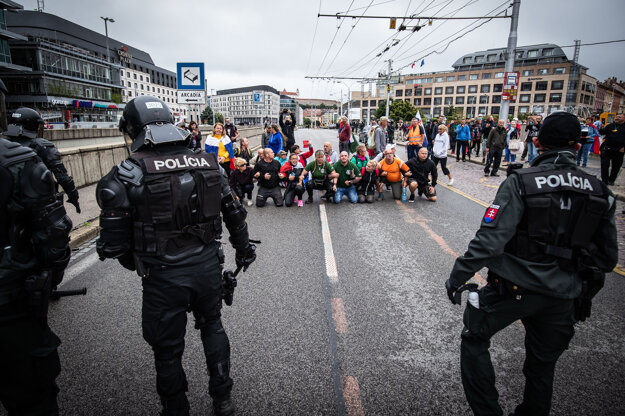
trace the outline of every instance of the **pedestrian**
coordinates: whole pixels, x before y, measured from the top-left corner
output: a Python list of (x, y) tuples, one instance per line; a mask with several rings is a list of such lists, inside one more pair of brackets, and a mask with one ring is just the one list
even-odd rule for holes
[(142, 283), (142, 335), (154, 351), (157, 391), (160, 397), (164, 415), (189, 415), (189, 403), (186, 396), (188, 385), (182, 363), (188, 312), (193, 312), (205, 353), (209, 390), (215, 415), (232, 415), (234, 411), (230, 394), (233, 382), (230, 376), (230, 344), (221, 321), (223, 252), (220, 243), (222, 214), (230, 235), (229, 240), (236, 251), (236, 265), (245, 271), (255, 260), (255, 246), (249, 243), (245, 209), (229, 187), (228, 180), (214, 153), (194, 153), (188, 147), (189, 134), (171, 124), (171, 112), (164, 102), (154, 97), (145, 95), (135, 98), (125, 105), (119, 128), (130, 137), (132, 155), (101, 179), (96, 189), (97, 201), (101, 208), (100, 221), (101, 233), (95, 247), (101, 259), (116, 258), (124, 268), (137, 271)]
[(475, 156), (479, 158), (481, 144), (482, 140), (481, 135), (481, 121), (482, 120), (478, 119), (471, 123), (470, 127), (471, 133), (471, 146), (469, 150), (469, 159), (474, 149), (475, 151)]
[(241, 158), (245, 160), (247, 165), (249, 166), (249, 163), (251, 159), (252, 159), (254, 155), (252, 151), (250, 150), (249, 146), (249, 142), (247, 138), (241, 138), (240, 141), (239, 145), (236, 149), (235, 147), (234, 153), (235, 157)]
[(339, 161), (333, 165), (334, 171), (338, 176), (334, 178), (333, 186), (334, 196), (334, 203), (338, 204), (341, 202), (343, 195), (346, 195), (351, 203), (358, 203), (358, 197), (355, 185), (361, 180), (361, 170), (353, 163), (349, 159), (349, 155), (347, 151), (342, 151), (339, 156)]
[(339, 152), (346, 151), (349, 153), (349, 147), (351, 136), (351, 128), (347, 120), (347, 116), (342, 116), (340, 120), (340, 125), (338, 137), (339, 139)]
[(407, 142), (406, 147), (408, 160), (416, 156), (421, 147), (426, 146), (427, 148), (427, 141), (424, 127), (418, 123), (419, 121), (416, 117), (412, 119), (407, 135)]
[(282, 167), (287, 161), (287, 155), (286, 151), (282, 150), (281, 149), (275, 157), (275, 158), (280, 164)]
[(188, 129), (191, 134), (191, 137), (189, 141), (189, 148), (192, 150), (197, 151), (201, 150), (202, 142), (202, 136), (197, 124), (194, 120), (189, 123)]
[[(485, 176), (499, 176), (498, 171), (501, 160), (503, 150), (506, 146), (507, 132), (505, 128), (505, 123), (503, 119), (499, 119), (496, 128), (491, 129), (488, 137), (485, 150), (488, 152), (488, 158), (484, 170)], [(491, 164), (492, 166), (492, 172), (491, 169)]]
[(267, 147), (272, 150), (274, 154), (278, 154), (284, 148), (285, 140), (286, 140), (280, 129), (277, 124), (272, 124), (270, 129), (271, 133)]
[(401, 119), (400, 118), (397, 124), (397, 130), (396, 128), (397, 134), (397, 140), (401, 142), (403, 142), (405, 137), (405, 128), (404, 121)]
[(236, 158), (234, 163), (236, 168), (231, 173), (229, 177), (229, 183), (231, 188), (242, 203), (247, 196), (247, 206), (251, 206), (253, 204), (252, 199), (252, 192), (254, 188), (254, 173), (252, 168), (246, 163), (245, 159), (240, 158)]
[(268, 147), (269, 140), (272, 134), (271, 129), (271, 125), (269, 125), (265, 127), (263, 132), (261, 136), (261, 148), (265, 148)]
[[(300, 177), (298, 185), (302, 186), (306, 177), (307, 177), (310, 172), (311, 178), (307, 185), (313, 189), (324, 190), (327, 192), (320, 198), (325, 198), (329, 203), (332, 199), (334, 194), (333, 187), (333, 179), (338, 176), (334, 171), (332, 164), (327, 161), (326, 156), (323, 150), (317, 150), (315, 153), (315, 160), (306, 165)], [(311, 203), (313, 200), (312, 195), (309, 191), (309, 197), (306, 203)]]
[(371, 126), (367, 131), (366, 148), (367, 146), (369, 157), (375, 157), (376, 154), (375, 149), (376, 151), (375, 133), (377, 129), (378, 126), (375, 120), (371, 120)]
[(230, 138), (233, 143), (236, 142), (236, 141), (240, 134), (237, 127), (231, 122), (230, 118), (225, 118), (225, 134)]
[(281, 132), (285, 138), (284, 149), (288, 151), (295, 143), (295, 137), (294, 132), (296, 124), (296, 120), (295, 116), (291, 111), (287, 109), (283, 109), (280, 114), (279, 120), (279, 124), (282, 131)]
[[(613, 186), (623, 163), (623, 158), (625, 150), (625, 114), (621, 113), (616, 115), (613, 123), (608, 124), (603, 128), (599, 130), (600, 134), (604, 135), (604, 140), (600, 148), (601, 172), (601, 177), (604, 183)], [(609, 169), (610, 171), (608, 176)]]
[(435, 138), (432, 153), (432, 160), (435, 167), (440, 163), (443, 174), (447, 175), (449, 179), (448, 185), (453, 185), (454, 181), (450, 172), (446, 165), (448, 156), (447, 151), (449, 147), (449, 137), (446, 131), (446, 127), (443, 123), (438, 126), (438, 133)]
[(378, 163), (373, 160), (369, 160), (366, 165), (361, 171), (361, 179), (357, 185), (358, 203), (373, 203), (375, 199), (375, 193), (379, 177)]
[(326, 157), (327, 163), (328, 161), (332, 165), (338, 161), (339, 157), (338, 153), (334, 150), (333, 151), (332, 146), (330, 142), (325, 142), (323, 146), (324, 148), (324, 152)]
[(538, 136), (538, 132), (541, 126), (541, 117), (539, 116), (536, 117), (530, 116), (527, 123), (526, 128), (526, 132), (525, 147), (522, 154), (521, 161), (527, 156), (529, 164), (531, 164), (533, 160), (537, 155), (536, 149), (533, 143), (533, 138)]
[(582, 147), (577, 153), (577, 166), (580, 166), (580, 162), (582, 163), (582, 167), (587, 167), (588, 156), (595, 142), (595, 137), (599, 135), (599, 132), (593, 123), (594, 121), (593, 117), (589, 117), (586, 119), (586, 123), (582, 129)]
[(386, 127), (387, 133), (387, 143), (391, 143), (391, 145), (394, 141), (394, 136), (395, 132), (394, 121), (391, 119), (390, 119)]
[(388, 141), (387, 137), (388, 135), (386, 128), (387, 128), (389, 122), (387, 117), (381, 117), (378, 125), (375, 130), (374, 136), (375, 150), (375, 155), (377, 155), (384, 152), (384, 150)]
[(205, 149), (206, 153), (211, 153), (215, 154), (220, 165), (228, 176), (233, 167), (234, 151), (233, 144), (229, 136), (225, 134), (224, 125), (218, 121), (213, 128), (212, 134), (205, 140)]
[(58, 150), (53, 143), (38, 136), (44, 124), (43, 119), (37, 111), (26, 107), (21, 107), (11, 113), (8, 119), (8, 126), (6, 131), (2, 134), (10, 140), (33, 150), (52, 174), (67, 196), (67, 201), (75, 207), (77, 213), (81, 213), (79, 201), (79, 193), (75, 186), (73, 178), (69, 175)]
[[(69, 234), (73, 224), (67, 215), (62, 203), (56, 196), (55, 184), (52, 174), (33, 150), (16, 142), (0, 138), (0, 274), (0, 401), (9, 415), (59, 415), (57, 397), (59, 390), (55, 381), (61, 370), (57, 349), (61, 341), (48, 325), (48, 300), (52, 290), (62, 282), (64, 270), (70, 260)], [(16, 116), (12, 114), (10, 123), (15, 123)], [(27, 122), (23, 127), (31, 131)], [(0, 83), (0, 88), (4, 89), (4, 84)]]
[(266, 148), (263, 153), (263, 158), (256, 163), (253, 169), (254, 176), (258, 181), (258, 188), (256, 202), (256, 207), (264, 207), (270, 197), (278, 208), (283, 205), (283, 197), (279, 185), (280, 181), (286, 177), (280, 171), (281, 166), (279, 161), (274, 159), (274, 154), (271, 148)]
[[(291, 152), (297, 154), (299, 162), (304, 168), (308, 163), (308, 158), (314, 154), (314, 150), (312, 145), (307, 141), (305, 139), (304, 144), (308, 146), (308, 150), (306, 153), (302, 153), (302, 151), (299, 145), (295, 145), (291, 148)], [(313, 190), (312, 186), (308, 186), (310, 178), (308, 174), (303, 183), (304, 187), (308, 194), (308, 200), (304, 203), (312, 203), (313, 197)]]
[(461, 119), (455, 130), (456, 134), (456, 161), (460, 161), (460, 156), (462, 156), (462, 161), (466, 163), (466, 155), (470, 142), (471, 138), (470, 127), (466, 124), (465, 119)]
[[(494, 371), (489, 352), (490, 340), (497, 332), (518, 321), (523, 325), (525, 337), (525, 361), (523, 367), (525, 386), (522, 401), (512, 414), (545, 416), (550, 413), (556, 362), (569, 345), (574, 333), (574, 321), (586, 319), (590, 314), (591, 298), (603, 285), (604, 273), (611, 272), (619, 259), (614, 218), (614, 196), (597, 178), (576, 167), (574, 152), (581, 134), (577, 118), (570, 113), (557, 112), (546, 117), (537, 138), (532, 139), (540, 154), (528, 169), (514, 169), (500, 187), (492, 205), (487, 209), (480, 226), (465, 255), (457, 258), (446, 284), (447, 295), (453, 304), (458, 304), (461, 291), (467, 289), (471, 291), (464, 315), (464, 328), (461, 334), (460, 363), (463, 388), (471, 409), (477, 415), (503, 415), (503, 410), (499, 404)], [(476, 292), (465, 283), (484, 267), (488, 267), (487, 285)], [(588, 389), (600, 388), (589, 378), (587, 382)]]
[(257, 150), (257, 154), (256, 157), (251, 160), (250, 164), (253, 166), (260, 160), (262, 160), (264, 157), (264, 150), (266, 149), (261, 148)]
[(303, 203), (302, 197), (306, 183), (299, 184), (299, 178), (303, 171), (304, 167), (301, 163), (297, 154), (292, 152), (289, 157), (289, 161), (281, 167), (280, 172), (286, 177), (286, 188), (284, 194), (284, 203), (286, 207), (292, 206), (296, 197), (298, 200), (298, 205), (302, 207)]
[(410, 175), (405, 175), (402, 187), (408, 186), (410, 191), (409, 202), (414, 202), (415, 198), (415, 192), (417, 189), (419, 196), (425, 195), (428, 200), (432, 202), (436, 202), (436, 194), (435, 187), (437, 183), (437, 170), (433, 161), (428, 158), (427, 148), (422, 148), (417, 155), (417, 156), (407, 161), (405, 165), (410, 169)]
[(367, 156), (367, 154), (366, 147), (363, 145), (359, 145), (357, 148), (350, 161), (356, 165), (359, 171), (361, 171), (365, 167), (369, 160)]
[(516, 160), (516, 155), (523, 152), (523, 143), (520, 139), (520, 129), (517, 121), (513, 120), (510, 125), (507, 132), (507, 143), (506, 150), (508, 157), (509, 163), (514, 163)]
[(456, 118), (453, 118), (448, 126), (448, 130), (450, 137), (450, 141), (451, 153), (454, 154), (456, 149), (456, 142), (457, 128), (459, 124)]
[(378, 167), (380, 173), (380, 177), (378, 185), (378, 199), (383, 201), (384, 197), (383, 189), (387, 185), (391, 187), (393, 198), (396, 200), (400, 200), (402, 196), (402, 177), (405, 173), (409, 175), (409, 167), (398, 158), (394, 156), (394, 153), (392, 149), (386, 149), (383, 154), (384, 158), (379, 162)]
[(482, 155), (482, 163), (486, 163), (486, 158), (489, 153), (487, 149), (487, 141), (491, 130), (497, 126), (497, 123), (494, 122), (494, 117), (490, 114), (486, 119), (484, 123), (482, 123), (482, 141), (483, 139), (482, 148), (483, 148)]

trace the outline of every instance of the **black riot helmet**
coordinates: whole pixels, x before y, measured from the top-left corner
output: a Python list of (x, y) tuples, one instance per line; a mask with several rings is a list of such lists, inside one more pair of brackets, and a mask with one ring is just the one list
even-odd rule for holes
[(146, 96), (136, 97), (126, 104), (119, 126), (119, 130), (129, 135), (132, 140), (131, 149), (134, 152), (147, 144), (157, 145), (165, 143), (183, 142), (186, 144), (190, 136), (190, 132), (180, 129), (173, 125), (173, 116), (167, 105), (161, 100), (152, 96)]
[(15, 137), (24, 136), (32, 139), (36, 138), (40, 127), (45, 123), (38, 112), (32, 109), (25, 107), (21, 107), (9, 114), (8, 121), (8, 125), (7, 129), (3, 134), (9, 137)]

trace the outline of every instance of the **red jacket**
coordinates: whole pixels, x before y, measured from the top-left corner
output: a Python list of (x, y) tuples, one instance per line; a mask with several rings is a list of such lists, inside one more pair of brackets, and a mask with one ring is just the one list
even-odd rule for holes
[(297, 156), (299, 156), (299, 162), (303, 165), (301, 166), (306, 166), (307, 164), (307, 159), (311, 156), (313, 155), (314, 151), (313, 147), (309, 145), (309, 151), (305, 153), (301, 153)]
[(341, 123), (341, 130), (339, 134), (339, 138), (340, 142), (347, 142), (350, 140), (351, 136), (351, 128), (349, 124), (350, 123)]

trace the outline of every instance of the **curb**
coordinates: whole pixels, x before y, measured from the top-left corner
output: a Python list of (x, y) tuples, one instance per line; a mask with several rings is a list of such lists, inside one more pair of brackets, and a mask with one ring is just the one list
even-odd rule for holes
[(73, 250), (79, 247), (86, 242), (89, 241), (99, 235), (99, 229), (100, 231), (99, 222), (95, 223), (88, 226), (81, 227), (72, 231), (70, 234), (70, 248)]

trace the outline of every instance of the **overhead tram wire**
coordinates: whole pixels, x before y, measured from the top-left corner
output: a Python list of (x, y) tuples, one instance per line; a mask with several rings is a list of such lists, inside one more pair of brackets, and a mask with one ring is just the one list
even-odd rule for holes
[[(318, 15), (317, 20), (315, 26), (314, 33), (311, 45), (311, 49), (310, 51), (306, 69), (306, 74), (308, 71), (311, 59), (314, 46), (314, 41), (315, 43), (316, 35), (319, 21), (319, 17)], [(318, 14), (320, 13), (321, 9), (321, 4), (322, 0), (319, 0), (319, 7)]]
[[(357, 24), (360, 22), (361, 18), (358, 18), (358, 19), (352, 26), (341, 46), (337, 52), (333, 59), (326, 69), (325, 73), (329, 72), (330, 69), (336, 60), (346, 43)], [(375, 0), (371, 0), (371, 1), (363, 13), (363, 17), (371, 5), (374, 1)]]
[[(324, 64), (329, 52), (330, 51), (338, 33), (344, 21), (345, 20), (341, 20), (337, 28), (329, 46), (318, 70), (317, 69), (317, 74), (318, 76)], [(348, 13), (355, 0), (352, 0), (346, 14)]]
[[(370, 7), (374, 7), (388, 3), (396, 1), (397, 0), (385, 0), (387, 1), (382, 1), (382, 2), (371, 5)], [(359, 7), (351, 10), (354, 11), (361, 10), (366, 8), (370, 6), (361, 6), (363, 7)]]
[[(598, 42), (588, 43), (583, 43), (578, 46), (589, 46), (606, 44), (622, 42), (625, 42), (625, 39), (620, 39), (622, 40), (615, 40)], [(560, 48), (564, 48), (575, 47), (578, 45), (568, 45), (564, 46), (560, 46)]]

